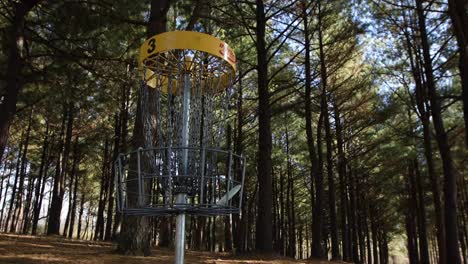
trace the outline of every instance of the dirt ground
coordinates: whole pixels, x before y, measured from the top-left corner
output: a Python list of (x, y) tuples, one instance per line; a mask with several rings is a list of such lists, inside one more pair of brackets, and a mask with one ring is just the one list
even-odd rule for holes
[[(28, 236), (5, 234), (0, 234), (0, 263), (39, 264), (45, 263), (64, 264), (72, 263), (87, 264), (106, 264), (123, 263), (136, 264), (173, 263), (173, 252), (165, 249), (153, 248), (151, 257), (138, 257), (122, 256), (115, 253), (115, 246), (111, 243), (64, 239), (60, 237)], [(297, 261), (281, 257), (255, 256), (235, 257), (225, 254), (189, 251), (186, 254), (186, 264), (258, 264), (262, 263), (269, 264), (317, 264), (324, 263), (331, 264), (331, 262), (319, 261)]]

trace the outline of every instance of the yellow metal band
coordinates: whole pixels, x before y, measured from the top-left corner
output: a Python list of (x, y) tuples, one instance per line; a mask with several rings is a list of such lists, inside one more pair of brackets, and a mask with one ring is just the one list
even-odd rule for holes
[(189, 31), (173, 31), (159, 34), (152, 37), (145, 41), (140, 48), (139, 57), (139, 66), (143, 65), (144, 60), (156, 54), (171, 50), (196, 50), (205, 52), (222, 59), (229, 63), (234, 71), (236, 71), (236, 58), (232, 49), (224, 42), (210, 35), (202, 33)]

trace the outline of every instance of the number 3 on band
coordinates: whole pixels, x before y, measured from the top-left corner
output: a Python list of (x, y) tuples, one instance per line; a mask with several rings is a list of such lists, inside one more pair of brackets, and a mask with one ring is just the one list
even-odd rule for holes
[(155, 43), (155, 39), (153, 38), (154, 39), (150, 39), (150, 41), (148, 43), (149, 47), (147, 51), (148, 53), (152, 53), (155, 49), (156, 47)]

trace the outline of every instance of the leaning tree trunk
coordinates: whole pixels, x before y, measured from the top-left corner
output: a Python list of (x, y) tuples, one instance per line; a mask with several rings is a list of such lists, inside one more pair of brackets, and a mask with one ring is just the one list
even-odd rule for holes
[(439, 251), (439, 264), (444, 264), (446, 259), (445, 240), (445, 232), (442, 208), (440, 200), (440, 195), (438, 179), (434, 166), (431, 138), (432, 138), (432, 132), (430, 128), (430, 114), (427, 99), (427, 93), (425, 90), (425, 84), (422, 79), (421, 72), (420, 63), (421, 59), (416, 51), (416, 59), (413, 55), (412, 46), (409, 33), (405, 30), (405, 35), (407, 44), (407, 48), (411, 66), (413, 77), (415, 84), (415, 94), (416, 106), (418, 110), (423, 129), (423, 136), (424, 154), (426, 159), (427, 169), (430, 181), (435, 213), (437, 244)]
[(447, 133), (444, 127), (442, 116), (441, 104), (438, 97), (436, 89), (431, 60), (430, 49), (426, 27), (425, 16), (422, 4), (422, 0), (416, 0), (419, 27), (421, 39), (421, 44), (423, 52), (424, 67), (427, 85), (428, 95), (431, 105), (431, 112), (433, 119), (433, 123), (436, 134), (436, 140), (439, 148), (439, 152), (442, 160), (442, 165), (444, 176), (444, 198), (445, 208), (444, 212), (445, 216), (446, 246), (446, 252), (447, 256), (446, 263), (460, 264), (461, 260), (459, 250), (459, 244), (457, 216), (457, 176), (455, 171)]
[(10, 124), (16, 112), (16, 105), (19, 93), (23, 86), (24, 82), (21, 75), (24, 66), (24, 62), (22, 57), (23, 45), (19, 40), (24, 38), (24, 25), (26, 16), (41, 0), (23, 0), (18, 3), (14, 3), (14, 8), (12, 22), (7, 36), (7, 52), (6, 81), (5, 94), (0, 105), (0, 163), (2, 162), (2, 158), (8, 140)]
[(457, 40), (459, 52), (459, 68), (461, 80), (462, 88), (462, 96), (464, 113), (465, 133), (465, 143), (468, 148), (468, 25), (468, 16), (467, 12), (468, 8), (468, 3), (464, 0), (448, 0), (448, 8), (452, 23), (455, 35)]

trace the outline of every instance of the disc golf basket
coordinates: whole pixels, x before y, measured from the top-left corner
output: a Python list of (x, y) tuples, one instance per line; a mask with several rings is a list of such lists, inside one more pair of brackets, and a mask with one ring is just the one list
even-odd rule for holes
[(235, 77), (236, 64), (234, 52), (227, 44), (212, 36), (196, 32), (177, 31), (163, 33), (150, 38), (140, 47), (139, 58), (139, 70), (141, 74), (140, 100), (136, 118), (142, 118), (143, 147), (125, 154), (120, 154), (116, 162), (117, 209), (124, 214), (148, 216), (176, 215), (176, 250), (175, 263), (183, 263), (185, 244), (185, 215), (225, 215), (240, 212), (243, 190), (245, 170), (245, 158), (241, 155), (236, 154), (228, 147), (223, 148), (222, 143), (225, 138), (225, 129), (230, 100), (234, 93), (232, 84)]

